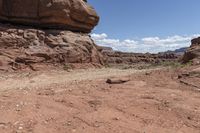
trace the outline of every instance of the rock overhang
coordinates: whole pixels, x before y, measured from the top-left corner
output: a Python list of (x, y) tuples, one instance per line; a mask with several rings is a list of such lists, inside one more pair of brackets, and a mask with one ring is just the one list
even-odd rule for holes
[(0, 0), (0, 21), (3, 22), (9, 22), (17, 24), (34, 26), (36, 27), (47, 28), (62, 29), (88, 33), (97, 25), (99, 21), (99, 17), (96, 12), (94, 8), (89, 5), (86, 1), (87, 0)]

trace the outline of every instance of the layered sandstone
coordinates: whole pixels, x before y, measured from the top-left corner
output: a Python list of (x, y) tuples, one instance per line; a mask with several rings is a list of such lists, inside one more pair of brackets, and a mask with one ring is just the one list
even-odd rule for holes
[(71, 30), (81, 32), (90, 32), (97, 24), (99, 20), (99, 18), (96, 12), (86, 1), (87, 0), (0, 0), (0, 20), (2, 21), (15, 23), (20, 24), (35, 26), (37, 27), (63, 29)]
[(97, 47), (93, 41), (88, 33), (98, 24), (99, 18), (94, 9), (88, 4), (86, 0), (0, 0), (0, 70), (16, 70), (29, 68), (36, 71), (39, 67), (44, 69), (45, 66), (65, 66), (68, 68), (68, 64), (83, 64), (83, 63), (100, 65), (103, 64), (103, 58), (101, 54), (97, 49)]
[(183, 60), (184, 63), (186, 63), (190, 61), (192, 61), (194, 65), (195, 64), (200, 64), (200, 37), (198, 38), (196, 38), (191, 41), (191, 45), (187, 50), (184, 55)]
[(93, 63), (102, 64), (102, 55), (98, 52), (97, 47), (91, 39), (89, 35), (84, 33), (75, 33), (70, 31), (58, 30), (40, 30), (36, 29), (15, 27), (0, 25), (0, 69), (22, 69), (25, 67), (29, 67), (34, 69), (35, 65), (49, 64), (51, 65), (62, 64), (64, 65), (68, 63)]

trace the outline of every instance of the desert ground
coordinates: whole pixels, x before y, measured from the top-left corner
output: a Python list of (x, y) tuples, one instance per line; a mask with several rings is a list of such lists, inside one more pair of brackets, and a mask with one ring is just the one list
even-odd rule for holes
[[(145, 1), (113, 2), (112, 4), (107, 1), (100, 1), (103, 3), (90, 4), (89, 0), (0, 0), (0, 133), (200, 133), (200, 39), (198, 29), (199, 28), (197, 7), (195, 2), (169, 2), (165, 3), (156, 1), (152, 2)], [(188, 44), (191, 39), (191, 46), (188, 48)], [(98, 12), (94, 9), (97, 5)], [(99, 24), (98, 28), (95, 27)]]
[[(74, 70), (72, 71), (56, 70), (37, 72), (29, 72), (1, 73), (0, 78), (0, 133), (200, 133), (200, 90), (197, 86), (188, 84), (184, 80), (184, 78), (180, 80), (178, 74), (180, 70), (165, 68), (143, 69), (144, 70), (132, 69), (103, 68), (101, 69)], [(131, 80), (121, 84), (109, 84), (105, 82), (109, 78), (127, 78)]]

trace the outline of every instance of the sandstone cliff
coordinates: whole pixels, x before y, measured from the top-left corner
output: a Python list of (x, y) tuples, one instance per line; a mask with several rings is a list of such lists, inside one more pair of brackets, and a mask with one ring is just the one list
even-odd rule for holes
[(187, 50), (184, 55), (182, 60), (183, 60), (184, 63), (186, 63), (190, 61), (192, 61), (194, 65), (195, 64), (200, 64), (200, 37), (198, 38), (196, 38), (191, 41), (191, 45)]
[(93, 63), (102, 64), (102, 56), (97, 50), (96, 46), (88, 34), (82, 33), (75, 33), (70, 31), (52, 30), (42, 30), (26, 28), (12, 27), (10, 26), (0, 25), (0, 69), (7, 69), (9, 65), (13, 69), (21, 69), (25, 67), (33, 67), (36, 65), (48, 64), (51, 65), (71, 63)]
[(98, 51), (96, 46), (88, 33), (98, 24), (99, 18), (94, 9), (85, 2), (87, 1), (79, 0), (0, 0), (0, 70), (16, 70), (30, 68), (34, 70), (43, 66), (63, 66), (67, 65), (71, 63), (82, 63), (95, 64), (99, 65), (103, 64), (103, 58), (100, 52)]
[(64, 29), (83, 32), (90, 32), (97, 24), (99, 20), (99, 18), (94, 9), (84, 0), (0, 0), (0, 20), (2, 21), (15, 23), (20, 24), (29, 25), (39, 27), (47, 28)]

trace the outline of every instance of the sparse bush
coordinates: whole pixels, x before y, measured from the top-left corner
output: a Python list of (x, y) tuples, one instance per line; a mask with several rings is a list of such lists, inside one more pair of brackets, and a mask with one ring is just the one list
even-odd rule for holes
[(189, 62), (185, 64), (182, 63), (177, 61), (169, 61), (165, 62), (161, 62), (159, 65), (161, 66), (175, 68), (180, 68), (187, 67), (193, 64), (191, 63), (193, 62)]
[(111, 67), (111, 63), (110, 65), (107, 61), (104, 65), (106, 68), (110, 68)]
[(74, 68), (73, 67), (71, 64), (64, 64), (63, 69), (63, 70), (68, 71)]

